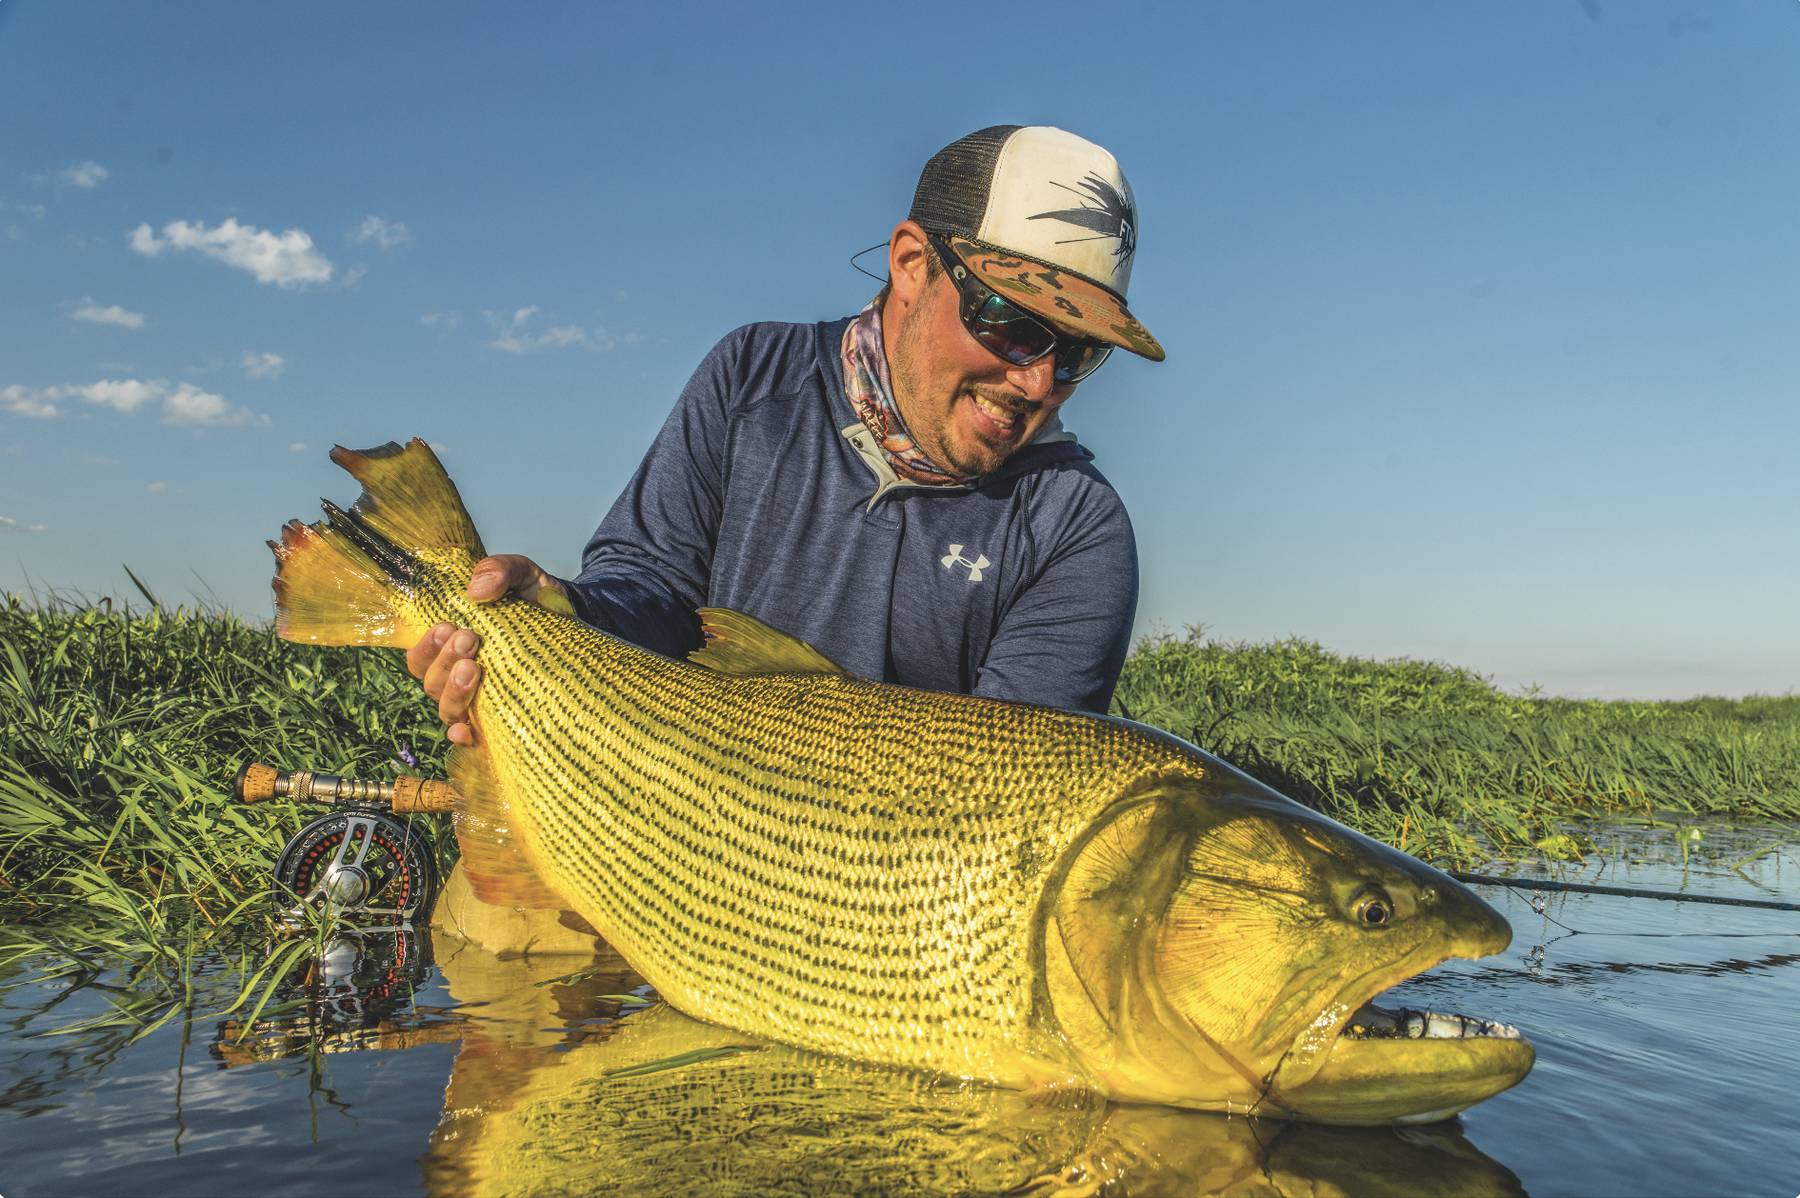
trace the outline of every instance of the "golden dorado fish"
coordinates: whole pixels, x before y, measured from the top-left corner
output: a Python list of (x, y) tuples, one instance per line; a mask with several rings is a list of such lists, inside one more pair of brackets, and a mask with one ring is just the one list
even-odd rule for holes
[(331, 454), (365, 489), (349, 512), (326, 502), (326, 522), (285, 526), (274, 585), (281, 636), (314, 643), (409, 646), (440, 620), (471, 627), (482, 639), (483, 681), (472, 712), (477, 744), (452, 751), (449, 770), (463, 797), (456, 832), (474, 893), (489, 903), (574, 910), (674, 1007), (710, 1023), (825, 1053), (1021, 1088), (1077, 1084), (1125, 1101), (1353, 1124), (1441, 1118), (1514, 1084), (1530, 1069), (1534, 1050), (1516, 1031), (1490, 1021), (1369, 1006), (1382, 990), (1446, 959), (1500, 952), (1511, 931), (1495, 910), (1442, 873), (1288, 800), (1179, 739), (1127, 721), (871, 682), (845, 673), (808, 646), (737, 612), (702, 611), (709, 642), (688, 661), (673, 661), (533, 603), (468, 601), (464, 589), (483, 548), (457, 492), (428, 446), (419, 442)]

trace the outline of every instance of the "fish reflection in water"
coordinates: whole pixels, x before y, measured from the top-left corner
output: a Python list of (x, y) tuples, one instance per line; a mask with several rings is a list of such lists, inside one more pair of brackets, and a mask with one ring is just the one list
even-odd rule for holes
[(697, 1022), (662, 1004), (609, 1019), (595, 1013), (618, 1010), (616, 998), (641, 983), (618, 958), (601, 958), (566, 984), (540, 984), (570, 972), (571, 958), (500, 958), (445, 935), (438, 942), (439, 962), (458, 1012), (462, 1041), (447, 1089), (445, 1111), (422, 1163), (428, 1192), (435, 1195), (519, 1195), (616, 1192), (639, 1194), (974, 1194), (1521, 1195), (1517, 1177), (1471, 1145), (1454, 1123), (1410, 1128), (1344, 1129), (1107, 1103), (1080, 1092), (1025, 1093), (966, 1084), (808, 1053)]

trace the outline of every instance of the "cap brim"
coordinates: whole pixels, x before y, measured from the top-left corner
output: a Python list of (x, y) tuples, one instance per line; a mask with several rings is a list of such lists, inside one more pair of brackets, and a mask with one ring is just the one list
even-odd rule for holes
[(982, 282), (1016, 304), (1056, 324), (1155, 361), (1163, 361), (1166, 355), (1160, 344), (1127, 309), (1123, 300), (1107, 289), (1068, 270), (952, 235), (948, 240), (955, 253)]

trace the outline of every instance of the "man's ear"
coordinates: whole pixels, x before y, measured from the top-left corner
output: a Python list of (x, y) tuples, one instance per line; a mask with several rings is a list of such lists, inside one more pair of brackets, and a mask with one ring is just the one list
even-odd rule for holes
[(892, 297), (902, 305), (909, 306), (917, 301), (926, 287), (928, 276), (927, 264), (932, 253), (923, 227), (908, 219), (896, 226), (889, 239), (889, 278)]

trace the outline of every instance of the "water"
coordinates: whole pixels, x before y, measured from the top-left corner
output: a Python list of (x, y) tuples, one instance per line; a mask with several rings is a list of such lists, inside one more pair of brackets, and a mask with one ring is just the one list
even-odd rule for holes
[[(319, 1041), (296, 1011), (243, 1028), (225, 1019), (174, 1020), (134, 1041), (118, 1027), (77, 1028), (130, 999), (122, 967), (51, 977), (24, 961), (0, 979), (0, 1192), (10, 1198), (74, 1194), (432, 1195), (510, 1193), (1067, 1193), (1321, 1195), (1796, 1195), (1800, 1180), (1800, 914), (1607, 897), (1485, 889), (1515, 926), (1513, 947), (1487, 962), (1453, 962), (1392, 992), (1400, 1001), (1513, 1021), (1535, 1041), (1539, 1063), (1524, 1083), (1447, 1123), (1416, 1129), (1328, 1129), (986, 1090), (816, 1057), (698, 1024), (655, 1004), (622, 962), (600, 962), (569, 979), (570, 958), (501, 960), (447, 938), (409, 943), (406, 964), (342, 952), (322, 969), (344, 983), (332, 1032)], [(1671, 830), (1617, 829), (1575, 880), (1800, 901), (1800, 828), (1708, 829), (1685, 866)], [(197, 979), (196, 1011), (222, 1008), (232, 979), (217, 971)]]

